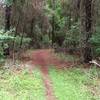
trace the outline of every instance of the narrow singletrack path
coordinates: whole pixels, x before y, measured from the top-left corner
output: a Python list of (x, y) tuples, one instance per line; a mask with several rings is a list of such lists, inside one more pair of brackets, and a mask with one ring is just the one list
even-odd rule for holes
[(42, 67), (43, 69), (45, 65), (47, 67), (53, 66), (58, 67), (56, 68), (60, 69), (58, 68), (63, 69), (63, 67), (67, 67), (67, 68), (71, 66), (72, 64), (72, 62), (66, 62), (58, 58), (57, 59), (57, 55), (56, 57), (53, 51), (53, 50), (46, 49), (48, 50), (42, 49), (44, 50), (39, 50), (33, 51), (33, 55), (31, 55), (32, 57), (32, 61), (34, 65), (38, 65)]
[(52, 82), (49, 76), (49, 70), (48, 72), (50, 65), (58, 66), (56, 67), (61, 68), (63, 66), (68, 66), (71, 64), (67, 62), (68, 63), (65, 63), (57, 58), (54, 54), (52, 50), (47, 50), (43, 49), (45, 50), (39, 50), (33, 51), (32, 56), (31, 54), (32, 58), (32, 64), (40, 69), (40, 71), (41, 71), (44, 84), (46, 93), (47, 100), (56, 100), (56, 96), (55, 98), (53, 90)]
[(38, 51), (34, 51), (33, 54), (33, 60), (32, 60), (34, 65), (38, 66), (41, 71), (42, 74), (42, 78), (44, 83), (46, 95), (47, 100), (56, 100), (56, 98), (55, 98), (52, 86), (52, 84), (51, 80), (49, 76), (48, 67), (50, 63), (49, 60), (50, 62), (50, 54), (49, 56), (50, 51), (48, 50), (36, 50)]
[(52, 82), (49, 76), (48, 70), (46, 66), (43, 67), (45, 68), (41, 68), (42, 75), (44, 84), (46, 90), (46, 94), (47, 100), (56, 100), (55, 96), (54, 95), (53, 89)]

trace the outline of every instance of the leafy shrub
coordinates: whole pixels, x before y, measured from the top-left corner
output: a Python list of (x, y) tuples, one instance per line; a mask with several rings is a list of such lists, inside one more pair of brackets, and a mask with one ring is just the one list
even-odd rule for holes
[(93, 34), (91, 39), (90, 40), (91, 44), (92, 42), (93, 48), (93, 53), (97, 56), (99, 56), (100, 54), (100, 33), (97, 33)]
[(4, 49), (8, 47), (7, 41), (8, 42), (10, 41), (13, 40), (13, 37), (11, 36), (7, 33), (3, 34), (5, 33), (2, 31), (0, 31), (0, 64), (4, 63), (5, 56), (4, 55)]
[(50, 46), (52, 42), (47, 34), (43, 36), (42, 40), (42, 44), (47, 47), (49, 47)]
[(18, 50), (21, 45), (21, 48), (26, 48), (29, 44), (31, 40), (30, 38), (23, 37), (23, 38), (19, 36), (16, 36), (15, 38), (15, 42), (14, 40), (16, 47), (15, 49)]
[(0, 65), (3, 64), (4, 60), (3, 50), (1, 46), (0, 47)]
[(80, 24), (76, 23), (75, 24), (71, 26), (71, 28), (66, 34), (65, 41), (64, 39), (63, 46), (65, 47), (69, 47), (67, 48), (71, 47), (72, 49), (72, 47), (76, 48), (74, 47), (79, 46), (79, 37), (80, 39), (79, 34), (79, 30), (78, 25)]
[[(0, 43), (3, 44), (3, 48), (6, 48), (5, 45), (8, 45), (8, 48), (10, 46), (11, 51), (13, 49), (13, 45), (15, 45), (15, 48), (14, 49), (18, 51), (19, 47), (23, 48), (21, 49), (28, 47), (29, 44), (31, 40), (30, 38), (24, 36), (23, 37), (21, 32), (19, 35), (15, 36), (16, 32), (15, 34), (15, 29), (11, 29), (10, 31), (5, 32), (4, 30), (0, 30)], [(21, 34), (21, 35), (20, 36), (20, 34)]]

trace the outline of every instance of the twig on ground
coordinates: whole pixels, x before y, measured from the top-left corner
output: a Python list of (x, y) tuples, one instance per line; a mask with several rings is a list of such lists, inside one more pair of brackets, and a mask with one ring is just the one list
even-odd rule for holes
[(100, 65), (96, 60), (93, 60), (89, 62), (91, 63), (89, 64), (93, 64), (99, 67), (100, 67)]

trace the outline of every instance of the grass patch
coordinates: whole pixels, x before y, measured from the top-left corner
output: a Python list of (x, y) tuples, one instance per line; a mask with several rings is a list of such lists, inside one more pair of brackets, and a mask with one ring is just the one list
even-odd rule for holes
[(29, 74), (28, 71), (24, 71), (20, 74), (14, 74), (8, 71), (0, 71), (1, 72), (0, 75), (0, 100), (45, 100), (45, 96), (44, 92), (45, 94), (44, 88), (39, 70), (34, 70), (32, 75)]
[(79, 58), (73, 55), (61, 53), (57, 53), (56, 55), (62, 60), (65, 61), (69, 61), (74, 62), (79, 60)]
[(52, 69), (51, 68), (49, 72), (52, 80), (53, 82), (53, 84), (55, 95), (57, 98), (57, 100), (100, 100), (100, 81), (99, 81), (99, 85), (98, 86), (97, 80), (99, 80), (99, 78), (98, 76), (97, 78), (97, 74), (99, 75), (100, 73), (100, 68), (98, 72), (97, 69), (92, 69), (88, 70), (84, 69), (84, 70), (81, 68), (71, 68), (73, 69), (60, 70)]

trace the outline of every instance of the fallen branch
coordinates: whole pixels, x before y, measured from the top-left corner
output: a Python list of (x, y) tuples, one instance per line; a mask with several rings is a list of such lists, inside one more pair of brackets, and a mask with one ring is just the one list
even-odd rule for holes
[(98, 62), (96, 60), (92, 60), (91, 62), (90, 60), (90, 63), (95, 65), (99, 67), (100, 67), (100, 63), (99, 65)]

